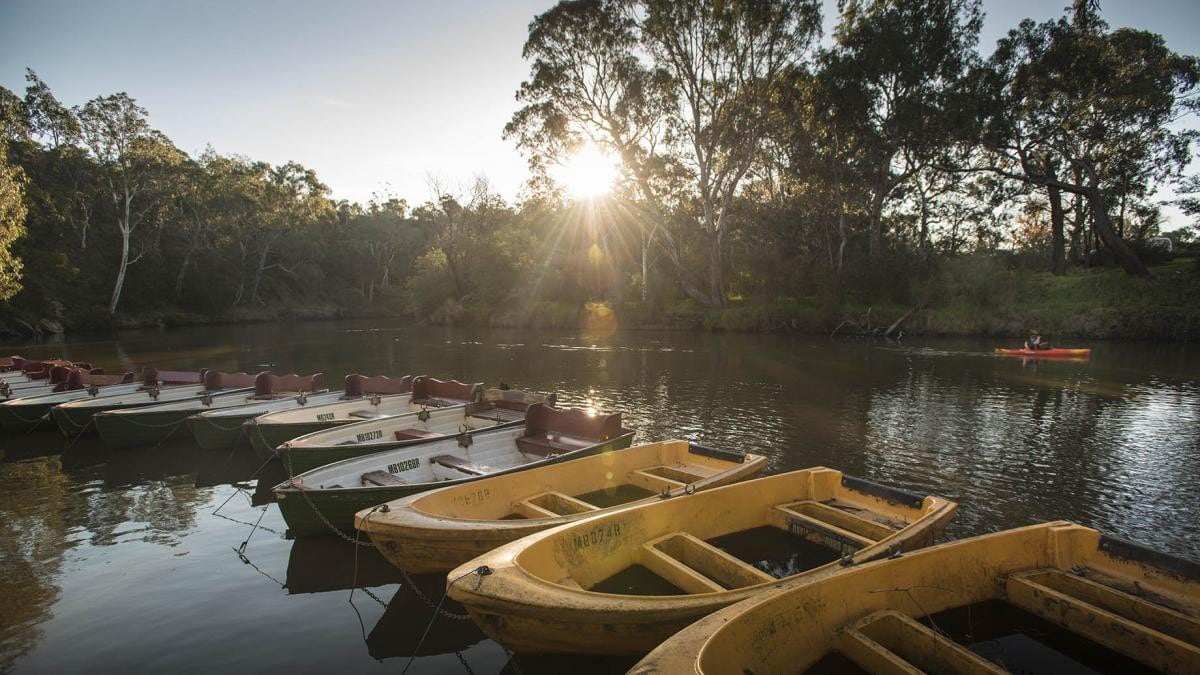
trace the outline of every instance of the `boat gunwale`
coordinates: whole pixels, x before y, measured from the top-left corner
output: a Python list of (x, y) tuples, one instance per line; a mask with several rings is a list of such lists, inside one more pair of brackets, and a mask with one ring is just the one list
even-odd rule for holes
[(261, 399), (248, 401), (242, 405), (214, 408), (193, 414), (190, 418), (199, 418), (198, 421), (207, 421), (228, 417), (231, 422), (233, 418), (252, 419), (267, 413), (255, 413), (251, 411), (238, 409), (268, 405), (290, 401), (298, 401), (302, 394), (306, 400), (331, 394), (340, 394), (341, 392), (324, 389), (310, 392), (276, 392), (284, 395), (269, 399)]
[[(469, 476), (447, 480), (396, 485), (346, 486), (331, 488), (299, 488), (294, 485), (294, 480), (316, 471), (321, 471), (398, 450), (406, 450), (413, 446), (454, 440), (457, 435), (446, 435), (428, 438), (410, 439), (400, 446), (337, 461), (291, 477), (271, 488), (279, 500), (281, 495), (298, 495), (304, 492), (310, 496), (321, 495), (347, 495), (401, 489), (423, 492), (437, 488), (453, 486), (526, 469), (543, 462), (559, 462), (566, 458), (584, 456), (598, 447), (632, 437), (635, 432), (628, 430), (621, 435), (609, 439), (599, 440), (592, 444), (554, 457), (546, 457), (478, 476)], [(499, 425), (467, 431), (471, 435), (493, 432), (510, 432), (524, 424), (522, 420), (516, 420)]]
[[(880, 566), (894, 566), (901, 561), (878, 559), (848, 570), (845, 576), (831, 577), (755, 596), (702, 617), (645, 654), (629, 671), (630, 675), (684, 670), (698, 673), (705, 672), (703, 665), (739, 636), (727, 632), (747, 629), (740, 623), (747, 620), (751, 627), (768, 623), (773, 625), (798, 611), (792, 608), (805, 600), (806, 589), (829, 583), (835, 593), (859, 579), (877, 575)], [(1148, 548), (1141, 544), (1110, 536), (1089, 527), (1065, 520), (1056, 520), (972, 536), (926, 547), (903, 556), (902, 580), (920, 579), (922, 573), (915, 571), (923, 561), (939, 562), (956, 550), (971, 551), (985, 541), (1018, 540), (1044, 533), (1048, 545), (1035, 553), (1046, 559), (1028, 564), (1023, 559), (1016, 563), (997, 561), (993, 566), (1006, 569), (997, 579), (996, 583), (1023, 575), (1049, 571), (1089, 580), (1086, 565), (1082, 572), (1072, 569), (1080, 562), (1070, 558), (1071, 568), (1058, 561), (1060, 541), (1057, 537), (1058, 531), (1080, 531), (1096, 537), (1095, 555), (1110, 556), (1120, 562), (1148, 565), (1152, 574), (1200, 565), (1197, 561)], [(840, 631), (856, 626), (871, 617), (886, 612), (894, 612), (918, 620), (930, 614), (912, 614), (892, 608), (867, 608), (860, 615), (856, 606), (854, 615), (849, 615), (831, 629), (831, 639)], [(804, 653), (816, 659), (804, 665), (805, 672), (822, 658), (841, 651), (834, 639), (822, 653)], [(968, 606), (979, 599), (970, 599), (943, 609)], [(1148, 600), (1153, 604), (1170, 612), (1177, 610), (1171, 606)], [(1066, 626), (1061, 627), (1088, 640), (1089, 638)], [(1184, 614), (1196, 620), (1200, 615)]]
[[(597, 592), (556, 582), (534, 574), (516, 559), (534, 546), (574, 528), (624, 515), (636, 509), (651, 508), (664, 502), (646, 502), (563, 524), (503, 545), (475, 559), (490, 558), (491, 575), (502, 574), (510, 577), (510, 584), (523, 586), (526, 594), (520, 601), (509, 595), (498, 597), (469, 592), (471, 603), (462, 602), (471, 611), (475, 608), (502, 607), (511, 614), (538, 618), (547, 605), (528, 599), (542, 597), (535, 590), (547, 586), (555, 588), (555, 607), (562, 610), (564, 620), (574, 611), (586, 616), (618, 610), (628, 615), (623, 621), (630, 623), (648, 622), (657, 623), (676, 615), (691, 615), (694, 610), (712, 606), (714, 599), (725, 596), (731, 599), (713, 610), (739, 602), (772, 588), (792, 587), (809, 582), (814, 577), (821, 578), (832, 568), (855, 568), (881, 559), (880, 555), (905, 541), (915, 539), (931, 528), (944, 527), (957, 511), (957, 503), (935, 495), (928, 495), (923, 499), (932, 500), (927, 513), (890, 536), (851, 554), (856, 559), (861, 556), (868, 559), (847, 566), (837, 559), (790, 576), (734, 589), (677, 595), (641, 595)], [(817, 466), (740, 482), (711, 489), (697, 494), (713, 499), (724, 490), (741, 489), (755, 481), (823, 470), (841, 472), (824, 466)], [(449, 574), (452, 579), (476, 570), (464, 570), (473, 560), (457, 567)], [(643, 545), (658, 537), (650, 537), (637, 545)], [(459, 587), (451, 582), (448, 592)], [(564, 595), (575, 603), (564, 602)]]
[[(155, 414), (170, 412), (183, 413), (194, 415), (213, 410), (223, 409), (209, 406), (202, 406), (206, 409), (195, 412), (190, 412), (197, 409), (182, 407), (169, 407), (193, 401), (201, 401), (206, 394), (211, 395), (214, 401), (253, 391), (254, 387), (241, 387), (243, 388), (215, 390), (211, 391), (206, 390), (194, 396), (172, 401), (159, 402), (146, 406), (113, 410), (96, 411), (95, 415), (115, 415), (123, 417), (128, 415)], [(151, 409), (160, 407), (164, 409)], [(231, 408), (236, 406), (226, 406)]]
[[(470, 519), (442, 515), (420, 508), (419, 503), (437, 496), (443, 491), (450, 491), (458, 486), (447, 486), (400, 499), (404, 504), (390, 507), (389, 516), (393, 518), (400, 508), (412, 522), (405, 523), (406, 534), (415, 539), (442, 539), (445, 533), (438, 524), (454, 524), (463, 526), (454, 530), (458, 533), (470, 533), (474, 539), (509, 539), (511, 531), (537, 527), (544, 530), (565, 523), (573, 523), (586, 518), (613, 513), (619, 510), (635, 507), (662, 498), (661, 494), (650, 495), (630, 502), (587, 512), (511, 520), (501, 519)], [(752, 474), (763, 468), (767, 461), (766, 456), (748, 453), (741, 455), (741, 462), (725, 459), (731, 465), (726, 469), (670, 491), (670, 497), (686, 494), (689, 484), (696, 491), (704, 491), (713, 483), (725, 483), (730, 474)], [(649, 447), (676, 443), (694, 445), (685, 440), (670, 439), (616, 449), (611, 452), (623, 453)], [(571, 461), (585, 461), (597, 456), (579, 458)], [(555, 466), (560, 469), (565, 462)]]

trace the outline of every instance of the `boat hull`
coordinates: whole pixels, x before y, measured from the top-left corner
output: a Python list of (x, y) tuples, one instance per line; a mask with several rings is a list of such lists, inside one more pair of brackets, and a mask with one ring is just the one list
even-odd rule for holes
[(47, 415), (55, 403), (46, 403), (42, 404), (29, 404), (17, 406), (9, 405), (0, 405), (0, 425), (7, 433), (21, 433), (33, 431), (47, 421)]
[[(311, 536), (328, 533), (333, 529), (350, 534), (355, 534), (354, 522), (356, 513), (390, 501), (433, 489), (477, 481), (487, 476), (474, 476), (456, 480), (372, 488), (328, 490), (298, 489), (281, 489), (277, 487), (275, 491), (277, 503), (288, 526), (289, 535), (296, 537)], [(632, 440), (632, 434), (627, 434), (576, 452), (493, 473), (488, 476), (498, 476), (585, 456), (628, 447)], [(500, 428), (487, 428), (489, 432), (511, 427), (507, 425)]]
[(68, 437), (74, 437), (88, 431), (92, 430), (92, 422), (93, 414), (101, 410), (94, 408), (89, 409), (73, 408), (59, 405), (51, 409), (51, 415), (62, 434)]
[(234, 448), (248, 431), (245, 427), (245, 423), (257, 416), (254, 412), (243, 415), (222, 415), (218, 417), (213, 417), (202, 415), (193, 415), (187, 419), (187, 426), (197, 444), (203, 449), (211, 451), (228, 450)]
[[(683, 441), (666, 441), (633, 447), (610, 454), (579, 459), (502, 476), (487, 477), (468, 486), (443, 488), (391, 502), (386, 513), (361, 512), (356, 518), (356, 527), (367, 532), (379, 551), (395, 565), (407, 571), (421, 574), (444, 573), (506, 543), (544, 530), (617, 509), (660, 499), (663, 489), (675, 494), (718, 487), (751, 477), (766, 467), (765, 457), (702, 448)], [(648, 496), (615, 504), (609, 508), (559, 515), (539, 513), (540, 505), (556, 500), (567, 510), (581, 506), (573, 501), (577, 495), (617, 494), (620, 488), (632, 488)], [(525, 518), (504, 518), (515, 503), (526, 510)], [(665, 468), (678, 480), (668, 480), (646, 472)]]
[(275, 448), (291, 440), (300, 436), (325, 430), (353, 422), (339, 421), (329, 422), (303, 422), (283, 424), (252, 424), (248, 432), (252, 446), (259, 457), (265, 460), (275, 456)]
[[(1124, 669), (1115, 662), (1124, 656), (1160, 672), (1200, 672), (1200, 565), (1160, 554), (1065, 521), (1030, 526), (943, 544), (894, 559), (869, 563), (817, 582), (778, 592), (769, 592), (711, 615), (669, 639), (640, 661), (629, 673), (802, 673), (834, 653), (865, 670), (879, 672), (919, 672), (909, 667), (950, 672), (1005, 672), (1002, 664), (988, 660), (987, 650), (969, 650), (952, 635), (924, 616), (996, 601), (1034, 615), (1117, 655), (1097, 655), (1110, 661), (1113, 673)], [(1025, 647), (1008, 651), (1014, 672), (1024, 672), (1021, 651), (1039, 651)], [(1062, 671), (1069, 666), (1070, 656), (1058, 655), (1049, 671)], [(990, 640), (968, 627), (965, 643)], [(976, 615), (976, 627), (988, 624), (985, 616)], [(1077, 650), (1094, 654), (1085, 641)]]
[[(850, 565), (888, 555), (891, 550), (910, 550), (930, 545), (953, 516), (957, 505), (935, 497), (923, 497), (862, 481), (823, 467), (782, 474), (622, 509), (528, 536), (466, 563), (449, 573), (448, 596), (464, 605), (484, 633), (511, 651), (526, 653), (639, 655), (647, 652), (679, 630), (713, 612), (774, 588), (792, 587), (840, 573)], [(802, 563), (780, 578), (705, 543), (712, 538), (762, 527), (777, 529), (810, 542), (827, 542), (828, 562)], [(589, 590), (622, 572), (640, 567), (670, 583), (678, 594), (644, 595)], [(805, 515), (825, 511), (857, 533)], [(852, 511), (824, 505), (845, 502)], [(863, 517), (885, 519), (863, 525)], [(880, 531), (868, 539), (861, 531)], [(805, 512), (787, 510), (794, 503)]]
[(11, 400), (0, 405), (0, 426), (10, 433), (28, 432), (37, 429), (50, 419), (50, 411), (56, 406), (68, 402), (104, 396), (130, 393), (139, 389), (142, 384), (114, 384), (100, 387), (95, 397), (89, 389), (79, 389), (39, 396)]
[(186, 424), (189, 417), (200, 410), (191, 408), (190, 410), (140, 411), (135, 414), (123, 414), (99, 413), (93, 417), (93, 423), (102, 441), (106, 447), (115, 449), (158, 444), (173, 438), (186, 438)]

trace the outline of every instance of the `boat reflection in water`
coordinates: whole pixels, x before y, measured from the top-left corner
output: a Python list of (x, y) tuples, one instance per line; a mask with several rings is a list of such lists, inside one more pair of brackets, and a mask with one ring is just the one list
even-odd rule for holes
[(190, 454), (196, 455), (195, 469), (197, 473), (195, 480), (197, 487), (204, 487), (244, 483), (259, 478), (268, 472), (271, 466), (263, 467), (263, 462), (256, 457), (248, 442), (243, 442), (231, 452), (213, 452), (203, 451), (188, 436), (180, 441), (168, 443), (191, 446)]
[[(285, 583), (288, 594), (320, 593), (358, 588), (373, 588), (401, 583), (404, 575), (370, 546), (356, 546), (332, 535), (298, 539), (293, 542), (288, 562)], [(355, 558), (357, 552), (357, 576)]]
[[(383, 613), (365, 637), (368, 654), (375, 659), (425, 657), (462, 652), (486, 640), (480, 630), (466, 617), (465, 609), (448, 598), (442, 604), (440, 613), (435, 610), (445, 590), (445, 575), (410, 575), (393, 566), (371, 546), (356, 546), (333, 535), (296, 539), (292, 544), (284, 585), (289, 594), (311, 594), (354, 590), (353, 602), (364, 611), (359, 614), (369, 622), (368, 607), (376, 602), (383, 606)], [(497, 653), (493, 658), (505, 658), (499, 647), (492, 645)]]
[(485, 640), (484, 635), (466, 615), (464, 607), (447, 598), (437, 612), (437, 604), (445, 590), (445, 576), (438, 574), (407, 575), (388, 603), (385, 611), (367, 637), (367, 646), (370, 656), (379, 660), (396, 657), (421, 657), (461, 652)]

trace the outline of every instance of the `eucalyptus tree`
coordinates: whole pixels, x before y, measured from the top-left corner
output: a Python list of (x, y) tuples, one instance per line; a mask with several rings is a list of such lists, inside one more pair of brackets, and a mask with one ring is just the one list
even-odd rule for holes
[(34, 70), (26, 68), (27, 85), (24, 102), (31, 135), (41, 139), (51, 149), (72, 145), (78, 142), (81, 132), (80, 122), (73, 111), (59, 101), (47, 84), (38, 77)]
[(251, 238), (255, 253), (249, 300), (252, 304), (259, 302), (259, 289), (264, 273), (275, 268), (291, 273), (295, 263), (284, 259), (280, 251), (282, 241), (301, 241), (305, 230), (323, 219), (332, 217), (334, 213), (333, 205), (328, 198), (329, 188), (320, 182), (315, 172), (296, 162), (288, 162), (266, 171), (261, 215), (252, 221)]
[[(982, 125), (980, 139), (990, 153), (978, 168), (1047, 189), (1053, 209), (1056, 192), (1072, 193), (1086, 201), (1095, 233), (1128, 273), (1148, 278), (1150, 272), (1112, 224), (1113, 199), (1132, 184), (1148, 185), (1177, 178), (1189, 159), (1194, 131), (1173, 129), (1174, 123), (1196, 109), (1200, 66), (1195, 57), (1180, 55), (1168, 49), (1160, 35), (1127, 28), (1109, 31), (1093, 1), (1077, 0), (1069, 16), (1039, 25), (1028, 19), (1002, 39), (979, 77)], [(1062, 206), (1052, 215), (1054, 270), (1061, 272), (1063, 251)]]
[(842, 14), (834, 33), (835, 45), (823, 56), (823, 73), (844, 119), (859, 120), (855, 141), (859, 143), (871, 192), (868, 214), (868, 252), (874, 257), (883, 251), (885, 209), (897, 188), (912, 180), (953, 137), (950, 129), (961, 122), (962, 82), (977, 58), (976, 49), (982, 18), (979, 0), (844, 0), (838, 4)]
[(673, 165), (663, 150), (668, 140), (667, 120), (671, 101), (665, 75), (644, 62), (635, 21), (625, 13), (622, 0), (566, 0), (533, 19), (522, 55), (532, 61), (530, 78), (522, 84), (515, 97), (523, 104), (505, 128), (505, 137), (517, 139), (518, 145), (530, 152), (530, 168), (545, 180), (547, 168), (564, 162), (586, 142), (617, 155), (638, 199), (625, 202), (636, 209), (636, 220), (641, 227), (641, 273), (645, 300), (653, 245), (659, 247), (672, 263), (684, 293), (701, 302), (708, 298), (695, 284), (669, 224), (669, 211), (673, 188), (670, 175)]
[(162, 133), (150, 127), (145, 110), (124, 92), (93, 99), (76, 112), (83, 141), (95, 160), (114, 207), (116, 226), (120, 236), (120, 258), (108, 308), (110, 313), (116, 313), (129, 266), (141, 260), (149, 248), (144, 246), (131, 258), (131, 245), (141, 223), (149, 193), (163, 174), (164, 169), (180, 162), (183, 156)]
[[(801, 61), (819, 33), (820, 17), (817, 0), (674, 3), (666, 0), (575, 0), (563, 2), (535, 19), (523, 55), (533, 61), (531, 76), (517, 93), (523, 105), (505, 130), (534, 155), (534, 168), (559, 160), (585, 140), (612, 150), (620, 157), (639, 198), (640, 216), (650, 220), (643, 242), (643, 280), (646, 272), (648, 244), (657, 241), (675, 269), (683, 292), (708, 307), (724, 305), (723, 245), (730, 226), (729, 210), (764, 142), (770, 91), (785, 69)], [(698, 284), (683, 254), (684, 244), (669, 225), (673, 216), (683, 215), (697, 226), (686, 235), (701, 235), (704, 263)]]
[(25, 177), (20, 167), (11, 165), (8, 160), (7, 140), (0, 136), (0, 300), (8, 300), (21, 290), (23, 263), (11, 250), (13, 243), (25, 233), (25, 221), (27, 210), (24, 203), (24, 193)]

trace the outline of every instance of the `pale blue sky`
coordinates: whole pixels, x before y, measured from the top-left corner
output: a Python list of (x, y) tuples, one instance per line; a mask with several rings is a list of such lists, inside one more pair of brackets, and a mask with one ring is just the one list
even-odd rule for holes
[[(516, 197), (526, 176), (525, 161), (500, 132), (516, 107), (514, 93), (529, 71), (520, 54), (531, 18), (555, 4), (550, 0), (386, 2), (364, 1), (201, 0), (169, 2), (162, 0), (0, 0), (0, 84), (21, 93), (25, 66), (33, 67), (68, 106), (99, 95), (125, 90), (150, 111), (152, 124), (169, 135), (181, 148), (195, 155), (210, 143), (221, 153), (236, 153), (274, 163), (295, 160), (314, 168), (338, 198), (361, 200), (388, 189), (414, 203), (427, 199), (426, 174), (433, 171), (456, 184), (484, 172), (507, 199)], [(1200, 55), (1200, 1), (1144, 0), (1140, 2), (1102, 2), (1103, 13), (1112, 26), (1129, 25), (1162, 33), (1175, 51)], [(1061, 15), (1068, 0), (985, 0), (987, 15), (980, 49), (989, 54), (995, 40), (1026, 15), (1040, 21)], [(827, 34), (835, 19), (835, 0), (825, 0)]]

